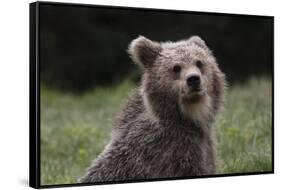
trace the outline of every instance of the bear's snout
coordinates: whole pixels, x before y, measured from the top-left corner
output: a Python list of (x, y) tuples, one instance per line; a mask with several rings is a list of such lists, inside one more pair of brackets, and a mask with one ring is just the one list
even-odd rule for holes
[(189, 87), (193, 90), (196, 91), (200, 90), (201, 80), (200, 76), (196, 74), (191, 74), (193, 75), (188, 76), (186, 80), (186, 83), (188, 86)]

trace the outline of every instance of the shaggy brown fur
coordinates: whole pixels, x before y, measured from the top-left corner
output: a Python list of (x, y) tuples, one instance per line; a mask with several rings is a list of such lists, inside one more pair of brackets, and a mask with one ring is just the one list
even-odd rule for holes
[(81, 179), (80, 182), (92, 182), (111, 181), (179, 177), (196, 176), (213, 174), (215, 170), (215, 163), (212, 133), (212, 125), (222, 105), (225, 79), (223, 74), (220, 70), (212, 53), (201, 38), (194, 36), (188, 39), (176, 42), (166, 42), (162, 43), (154, 42), (141, 36), (131, 42), (128, 51), (133, 61), (141, 67), (143, 72), (142, 83), (128, 102), (125, 108), (119, 117), (117, 124), (114, 128), (110, 142)]

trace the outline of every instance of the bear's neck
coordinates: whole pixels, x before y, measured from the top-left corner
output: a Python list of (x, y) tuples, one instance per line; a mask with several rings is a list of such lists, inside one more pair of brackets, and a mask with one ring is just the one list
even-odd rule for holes
[[(212, 125), (213, 121), (213, 117), (209, 117), (209, 115), (202, 115), (202, 117), (198, 120), (194, 120), (194, 118), (188, 116), (188, 114), (185, 114), (177, 101), (176, 102), (177, 98), (167, 93), (144, 93), (142, 97), (143, 97), (143, 101), (145, 109), (146, 112), (152, 121), (161, 122), (163, 125), (163, 122), (166, 126), (170, 126), (172, 127), (175, 125), (187, 127), (193, 127), (208, 128)], [(212, 112), (210, 109), (208, 114), (212, 114)]]
[(152, 120), (158, 121), (162, 121), (167, 123), (171, 122), (175, 124), (186, 123), (188, 119), (184, 117), (184, 116), (181, 112), (177, 102), (167, 95), (159, 93), (150, 93), (152, 94), (145, 93), (143, 96), (143, 100), (145, 109), (147, 113)]

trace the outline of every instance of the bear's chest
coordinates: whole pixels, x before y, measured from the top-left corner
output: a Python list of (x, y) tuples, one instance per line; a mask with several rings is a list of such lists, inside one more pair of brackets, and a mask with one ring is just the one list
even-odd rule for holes
[(147, 130), (141, 138), (137, 138), (139, 143), (133, 149), (135, 157), (133, 161), (136, 165), (140, 165), (145, 166), (141, 168), (146, 175), (151, 174), (151, 177), (155, 177), (159, 176), (168, 177), (181, 176), (187, 173), (192, 173), (193, 168), (200, 163), (204, 161), (204, 145), (201, 143), (205, 143), (198, 134), (190, 134), (185, 131), (154, 131), (154, 132)]

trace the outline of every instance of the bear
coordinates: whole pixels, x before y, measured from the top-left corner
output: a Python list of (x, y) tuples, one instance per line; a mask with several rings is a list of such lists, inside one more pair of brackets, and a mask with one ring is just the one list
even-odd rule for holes
[(223, 106), (224, 99), (225, 79), (224, 73), (220, 70), (215, 57), (204, 41), (198, 35), (174, 42), (169, 41), (163, 42), (153, 41), (143, 36), (139, 36), (130, 43), (128, 52), (133, 62), (141, 68), (142, 74), (140, 84), (129, 98), (123, 110), (118, 117), (112, 132), (110, 141), (103, 151), (87, 170), (84, 176), (78, 180), (82, 183), (109, 182), (116, 182), (132, 180), (182, 178), (215, 174), (215, 167), (216, 163), (215, 152), (214, 124), (217, 116)]

